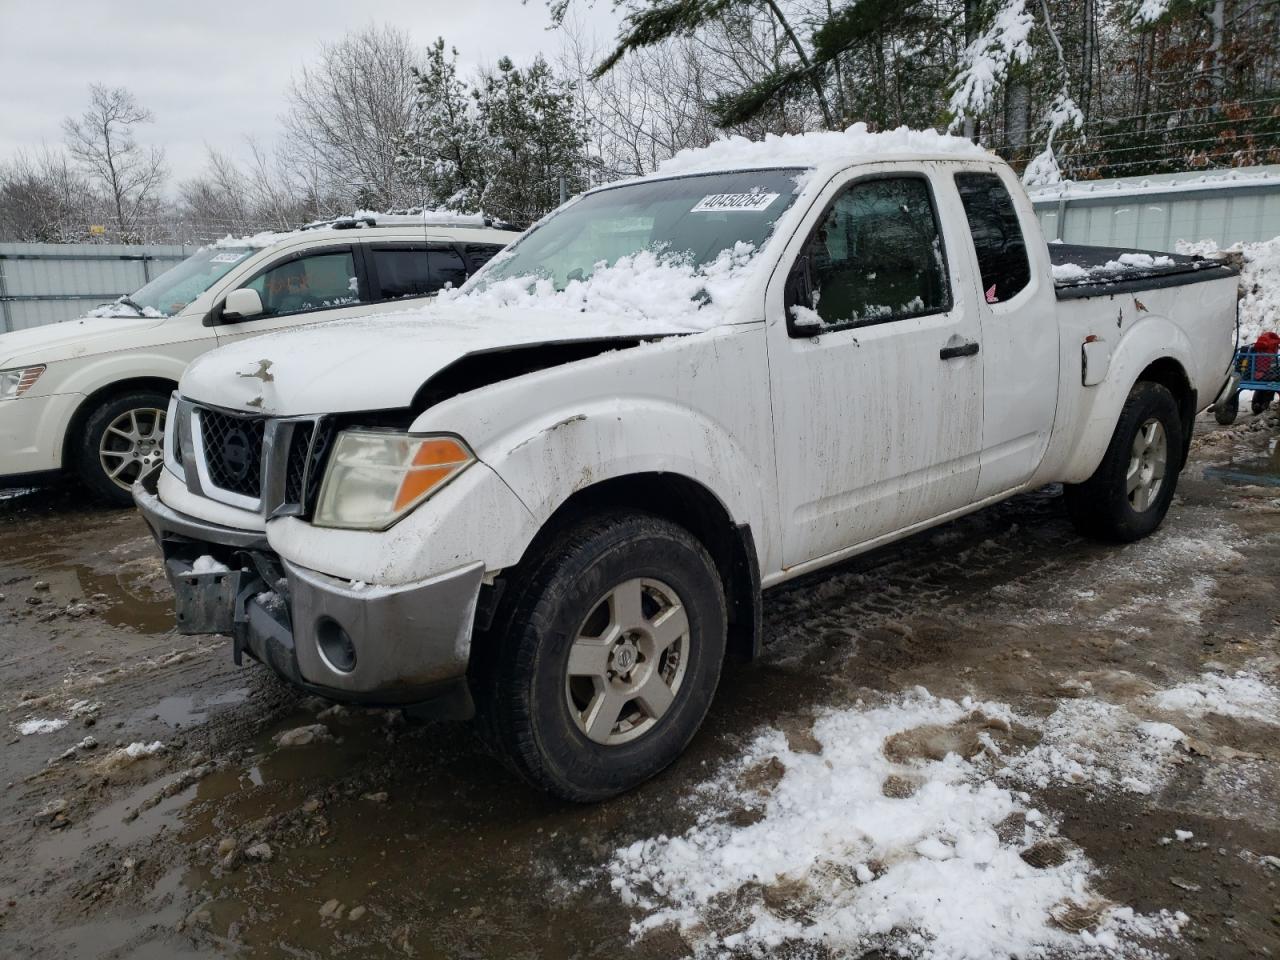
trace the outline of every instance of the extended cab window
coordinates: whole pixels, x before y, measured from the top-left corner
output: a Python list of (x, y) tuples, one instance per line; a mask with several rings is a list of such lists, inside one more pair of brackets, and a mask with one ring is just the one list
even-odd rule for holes
[(352, 252), (345, 248), (337, 251), (321, 252), (292, 259), (271, 267), (244, 286), (258, 291), (264, 308), (263, 317), (278, 316), (353, 305), (360, 302), (357, 275)]
[(941, 312), (950, 309), (951, 298), (938, 224), (928, 183), (921, 177), (874, 178), (855, 183), (835, 200), (810, 239), (801, 257), (798, 293), (789, 298), (791, 329), (796, 336), (811, 336), (823, 329), (852, 327)]
[(1030, 282), (1030, 272), (1025, 243), (1011, 196), (997, 175), (990, 173), (960, 173), (954, 178), (965, 210), (979, 264), (982, 286), (987, 302), (996, 303), (1011, 299)]
[(399, 244), (395, 245), (373, 245), (370, 250), (379, 290), (379, 298), (384, 300), (433, 295), (447, 284), (459, 287), (467, 277), (466, 266), (461, 256), (453, 247), (444, 245)]
[(485, 264), (504, 248), (500, 245), (490, 244), (469, 244), (464, 248), (471, 265), (471, 270), (475, 271)]

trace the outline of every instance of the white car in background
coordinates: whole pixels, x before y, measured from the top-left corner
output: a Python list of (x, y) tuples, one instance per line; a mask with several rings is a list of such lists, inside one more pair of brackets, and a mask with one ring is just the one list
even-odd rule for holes
[(75, 474), (98, 499), (121, 506), (132, 504), (131, 485), (161, 464), (165, 414), (171, 394), (188, 362), (221, 344), (291, 327), (368, 314), (433, 295), (446, 285), (458, 286), (519, 234), (492, 226), (483, 217), (416, 215), (345, 218), (293, 232), (222, 241), (205, 248), (135, 292), (78, 320), (0, 334), (0, 487), (46, 479), (63, 472)]

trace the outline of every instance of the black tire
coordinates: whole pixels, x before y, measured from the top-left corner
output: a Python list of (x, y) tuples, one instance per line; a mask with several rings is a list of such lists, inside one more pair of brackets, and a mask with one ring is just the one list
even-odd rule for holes
[[(130, 491), (108, 475), (101, 450), (109, 427), (132, 412), (137, 412), (140, 426), (146, 433), (152, 434), (153, 411), (166, 411), (170, 396), (158, 391), (144, 389), (118, 394), (108, 398), (88, 415), (77, 437), (72, 438), (72, 459), (74, 472), (96, 500), (110, 506), (125, 507), (134, 505)], [(162, 451), (162, 445), (145, 447), (145, 458), (136, 460), (127, 458), (124, 452), (127, 441), (112, 434), (107, 443), (122, 448), (119, 459), (109, 455), (106, 459), (117, 466), (125, 464), (119, 478), (129, 485), (144, 472), (160, 468), (157, 452)]]
[(1239, 393), (1234, 391), (1228, 399), (1214, 406), (1214, 413), (1215, 419), (1220, 425), (1227, 426), (1233, 424), (1237, 418), (1239, 409)]
[[(1115, 542), (1131, 542), (1149, 535), (1162, 523), (1174, 494), (1183, 455), (1183, 428), (1176, 401), (1166, 387), (1152, 382), (1140, 381), (1132, 389), (1123, 407), (1113, 436), (1101, 462), (1091, 477), (1083, 483), (1065, 486), (1065, 499), (1069, 514), (1076, 528), (1085, 536)], [(1164, 434), (1165, 460), (1161, 482), (1144, 509), (1136, 509), (1129, 492), (1127, 478), (1138, 433), (1152, 421), (1157, 422)]]
[(1251, 401), (1251, 410), (1254, 415), (1259, 415), (1265, 412), (1269, 407), (1274, 397), (1274, 391), (1269, 391), (1259, 390), (1254, 392)]
[[(652, 515), (622, 511), (590, 518), (569, 528), (536, 549), (533, 560), (509, 584), (491, 630), (485, 638), (492, 645), (480, 678), (473, 677), (482, 727), (515, 770), (530, 784), (563, 799), (580, 802), (599, 801), (633, 788), (667, 767), (685, 748), (704, 720), (717, 686), (726, 645), (727, 620), (723, 586), (713, 561), (700, 543), (683, 528)], [(679, 642), (683, 673), (665, 714), (641, 722), (650, 725), (625, 743), (603, 743), (590, 739), (575, 717), (568, 671), (570, 650), (579, 634), (602, 608), (612, 621), (614, 609), (604, 599), (637, 579), (673, 590), (687, 618), (687, 631)], [(641, 699), (627, 701), (627, 708), (641, 710)], [(654, 603), (646, 593), (643, 604)]]

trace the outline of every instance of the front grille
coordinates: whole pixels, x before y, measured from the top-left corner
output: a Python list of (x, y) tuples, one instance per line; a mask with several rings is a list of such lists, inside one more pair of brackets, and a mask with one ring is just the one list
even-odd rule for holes
[(286, 505), (297, 505), (300, 515), (309, 515), (315, 503), (324, 471), (326, 457), (335, 432), (332, 425), (321, 420), (316, 422), (301, 422), (294, 428), (285, 467), (286, 473), (284, 499)]
[(204, 454), (210, 481), (221, 489), (257, 500), (261, 495), (262, 453), (266, 422), (265, 418), (235, 416), (208, 409), (201, 409), (199, 415)]

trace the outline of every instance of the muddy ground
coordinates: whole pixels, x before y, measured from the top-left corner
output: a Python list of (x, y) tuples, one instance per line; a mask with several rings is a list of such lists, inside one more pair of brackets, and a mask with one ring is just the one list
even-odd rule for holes
[[(689, 954), (692, 942), (671, 928), (633, 937), (636, 909), (623, 904), (604, 869), (614, 851), (640, 838), (680, 834), (700, 815), (698, 787), (733, 758), (758, 729), (771, 724), (803, 746), (815, 714), (921, 685), (938, 696), (995, 699), (1040, 717), (1081, 692), (1138, 710), (1144, 694), (1205, 675), (1244, 669), (1280, 683), (1280, 419), (1273, 415), (1225, 429), (1202, 423), (1168, 521), (1156, 537), (1122, 549), (1083, 542), (1070, 531), (1056, 489), (1030, 494), (768, 595), (764, 660), (728, 670), (704, 730), (676, 766), (631, 795), (593, 807), (568, 806), (531, 793), (483, 750), (465, 725), (414, 725), (392, 712), (348, 710), (295, 695), (254, 664), (236, 668), (227, 641), (178, 637), (172, 630), (169, 591), (142, 521), (133, 513), (88, 509), (72, 488), (0, 495), (0, 957), (669, 957)], [(1148, 794), (1055, 782), (1031, 793), (1096, 867), (1100, 894), (1141, 911), (1182, 910), (1190, 917), (1181, 935), (1156, 945), (1172, 957), (1280, 956), (1280, 859), (1280, 801), (1280, 726), (1211, 712), (1176, 719), (1185, 734), (1172, 776)], [(67, 722), (49, 733), (20, 734), (20, 723), (41, 719)], [(1195, 833), (1192, 842), (1167, 842), (1175, 828)], [(768, 797), (768, 770), (749, 792)], [(831, 955), (810, 945), (791, 955)]]

